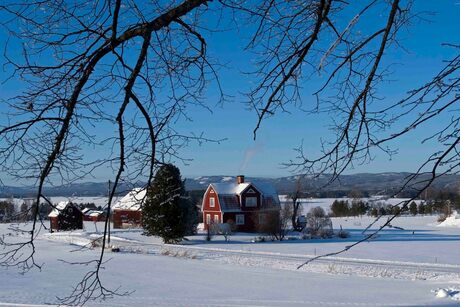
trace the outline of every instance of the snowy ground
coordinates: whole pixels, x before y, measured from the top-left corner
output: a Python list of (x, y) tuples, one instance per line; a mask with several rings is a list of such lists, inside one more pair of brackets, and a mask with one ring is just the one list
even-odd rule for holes
[[(157, 238), (143, 236), (140, 230), (113, 230), (111, 241), (121, 249), (121, 253), (108, 253), (109, 260), (102, 275), (104, 283), (113, 288), (121, 286), (121, 291), (136, 291), (129, 296), (116, 298), (103, 302), (92, 302), (89, 306), (204, 306), (387, 306), (458, 305), (460, 301), (454, 300), (460, 286), (460, 228), (436, 227), (436, 216), (420, 217), (401, 217), (393, 225), (406, 229), (388, 229), (373, 240), (343, 254), (314, 262), (297, 270), (297, 266), (313, 255), (337, 250), (362, 237), (362, 230), (371, 219), (365, 218), (334, 219), (334, 227), (342, 226), (353, 234), (350, 239), (304, 240), (291, 240), (279, 242), (252, 243), (255, 234), (235, 234), (227, 244), (221, 236), (215, 236), (211, 242), (205, 242), (203, 234), (198, 234), (179, 246), (165, 245)], [(21, 306), (25, 304), (29, 306), (58, 302), (56, 296), (66, 295), (89, 269), (85, 266), (70, 265), (57, 259), (61, 259), (72, 262), (92, 259), (97, 256), (97, 250), (85, 249), (74, 251), (100, 236), (93, 223), (87, 222), (84, 231), (65, 232), (40, 235), (37, 242), (38, 261), (45, 264), (42, 271), (32, 271), (22, 276), (14, 269), (0, 269), (0, 306)], [(7, 224), (0, 224), (0, 233), (8, 234)]]

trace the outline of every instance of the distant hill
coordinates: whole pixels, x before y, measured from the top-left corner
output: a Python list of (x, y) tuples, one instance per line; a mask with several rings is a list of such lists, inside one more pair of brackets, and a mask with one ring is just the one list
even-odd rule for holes
[[(357, 190), (365, 194), (390, 194), (400, 188), (410, 174), (406, 172), (390, 172), (386, 173), (363, 173), (340, 176), (339, 180), (325, 187), (319, 193), (318, 189), (322, 187), (332, 178), (328, 175), (324, 175), (317, 178), (308, 180), (304, 188), (304, 192), (311, 193), (315, 192), (314, 196), (332, 196), (336, 197), (349, 192), (353, 190)], [(107, 195), (108, 186), (106, 182), (90, 182), (86, 183), (78, 183), (65, 186), (45, 188), (45, 193), (50, 196), (102, 196)], [(277, 189), (280, 194), (286, 194), (292, 192), (295, 188), (297, 176), (288, 176), (286, 177), (272, 178), (250, 177), (246, 177), (244, 181), (255, 181), (271, 183)], [(186, 189), (190, 191), (195, 190), (204, 190), (211, 182), (226, 182), (236, 180), (234, 176), (201, 176), (194, 178), (187, 178), (185, 182)], [(0, 186), (0, 197), (25, 197), (33, 195), (34, 191), (33, 187), (16, 187)], [(460, 175), (446, 175), (436, 180), (434, 184), (435, 188), (444, 188), (453, 191), (458, 191), (460, 188)], [(121, 185), (121, 191), (125, 191), (130, 190), (130, 185)]]
[[(388, 172), (386, 173), (363, 173), (340, 176), (338, 180), (331, 184), (327, 185), (331, 178), (331, 175), (324, 175), (317, 178), (307, 178), (306, 183), (303, 189), (305, 192), (316, 193), (316, 196), (321, 196), (317, 193), (323, 193), (325, 197), (328, 192), (332, 195), (338, 192), (348, 193), (354, 189), (366, 194), (390, 194), (399, 190), (411, 174), (407, 172)], [(286, 176), (288, 177), (270, 178), (246, 177), (245, 181), (258, 181), (271, 183), (277, 189), (280, 194), (287, 194), (292, 192), (295, 188), (298, 176)], [(205, 189), (209, 183), (216, 182), (223, 182), (231, 180), (236, 180), (234, 176), (203, 176), (199, 177), (186, 179), (186, 189), (193, 190)], [(458, 190), (460, 187), (460, 175), (445, 175), (434, 182), (433, 186), (437, 188), (442, 188), (452, 190)], [(428, 178), (428, 175), (418, 177), (419, 181)]]

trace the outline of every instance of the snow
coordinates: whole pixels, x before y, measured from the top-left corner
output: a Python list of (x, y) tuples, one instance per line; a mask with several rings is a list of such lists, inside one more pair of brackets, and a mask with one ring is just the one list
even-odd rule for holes
[(234, 180), (234, 178), (230, 176), (225, 176), (227, 177), (222, 177), (221, 181), (226, 182)]
[(445, 298), (450, 299), (456, 301), (460, 301), (460, 287), (450, 287), (446, 288), (440, 288), (433, 291), (434, 292), (436, 297), (439, 298), (443, 299)]
[(441, 227), (460, 227), (460, 213), (456, 212), (458, 211), (453, 211), (453, 213), (449, 216), (442, 222), (437, 226)]
[(271, 196), (277, 198), (278, 194), (272, 185), (266, 183), (258, 182), (245, 182), (239, 184), (235, 182), (221, 182), (219, 183), (212, 183), (210, 184), (216, 192), (220, 195), (239, 195), (246, 189), (251, 185), (253, 186), (265, 196)]
[(135, 211), (140, 210), (143, 203), (144, 202), (147, 190), (144, 188), (135, 188), (123, 197), (113, 206), (113, 210), (119, 209), (124, 210), (133, 210)]
[[(230, 237), (230, 242), (225, 242), (223, 236), (216, 235), (210, 243), (206, 241), (204, 232), (191, 236), (180, 245), (164, 245), (159, 238), (144, 236), (141, 229), (113, 229), (111, 235), (112, 243), (120, 248), (121, 252), (106, 254), (107, 261), (101, 274), (104, 284), (112, 289), (121, 287), (121, 291), (136, 291), (132, 295), (87, 305), (92, 306), (124, 306), (128, 305), (145, 306), (223, 306), (338, 306), (384, 306), (457, 305), (459, 300), (460, 264), (459, 233), (457, 228), (436, 227), (436, 216), (406, 216), (395, 219), (391, 224), (405, 229), (387, 228), (377, 237), (342, 254), (318, 260), (297, 270), (297, 266), (313, 256), (338, 250), (363, 237), (362, 231), (373, 219), (369, 217), (357, 218), (333, 218), (336, 230), (340, 225), (352, 234), (349, 239), (289, 240), (278, 242), (250, 243), (257, 234), (237, 233)], [(91, 246), (94, 239), (100, 239), (103, 223), (85, 222), (84, 230), (40, 234), (37, 239), (37, 261), (44, 264), (43, 269), (22, 275), (12, 269), (0, 268), (0, 304), (11, 306), (22, 304), (57, 304), (56, 296), (65, 296), (91, 267), (80, 265), (70, 265), (57, 259), (69, 262), (80, 262), (95, 259), (98, 255), (98, 249), (80, 248)], [(15, 239), (9, 235), (8, 224), (0, 224), (0, 233), (5, 234), (7, 239)]]
[(60, 201), (50, 213), (48, 216), (49, 217), (57, 217), (61, 211), (62, 211), (71, 203), (68, 201)]
[(444, 298), (448, 297), (448, 292), (444, 289), (439, 289), (436, 294), (436, 297), (440, 298)]
[(238, 194), (238, 186), (241, 186), (241, 188), (246, 188), (249, 184), (245, 183), (239, 185), (235, 182), (229, 182), (221, 183), (223, 182), (219, 183), (212, 183), (210, 184), (215, 191), (220, 195), (234, 195)]
[[(366, 306), (370, 305), (377, 306), (419, 305), (425, 304), (436, 305), (437, 301), (430, 293), (430, 285), (422, 281), (415, 281), (357, 278), (344, 275), (321, 274), (279, 270), (268, 268), (231, 265), (180, 257), (173, 257), (156, 254), (110, 253), (108, 257), (113, 258), (104, 265), (105, 269), (101, 273), (104, 284), (111, 289), (121, 287), (120, 291), (136, 291), (130, 295), (87, 304), (89, 306), (319, 306)], [(61, 258), (69, 262), (88, 260), (97, 257), (96, 251), (72, 252), (73, 248), (58, 243), (41, 241), (41, 248), (47, 248), (39, 256), (38, 260), (46, 263), (42, 271), (32, 271), (23, 276), (11, 270), (0, 269), (0, 302), (9, 306), (16, 304), (57, 304), (56, 295), (65, 296), (88, 270), (88, 266), (70, 265), (55, 259)]]

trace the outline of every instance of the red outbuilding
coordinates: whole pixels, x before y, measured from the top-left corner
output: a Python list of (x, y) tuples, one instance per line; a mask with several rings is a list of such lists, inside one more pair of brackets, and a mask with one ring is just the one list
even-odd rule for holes
[(146, 196), (146, 189), (140, 188), (135, 188), (122, 198), (114, 205), (112, 210), (113, 224), (113, 228), (133, 228), (142, 227), (142, 206), (145, 200)]
[(274, 187), (267, 183), (245, 182), (244, 177), (241, 175), (236, 177), (236, 182), (229, 182), (211, 183), (208, 187), (203, 198), (202, 209), (204, 228), (208, 229), (209, 225), (213, 223), (233, 223), (236, 227), (237, 231), (246, 231), (251, 232), (256, 231), (256, 227), (269, 213), (279, 213), (280, 207), (280, 203), (278, 195)]
[(79, 208), (71, 202), (67, 201), (60, 201), (54, 208), (48, 216), (50, 219), (50, 227), (51, 231), (65, 231), (79, 229), (83, 229), (83, 215)]
[(106, 216), (102, 210), (96, 210), (88, 208), (86, 208), (82, 210), (83, 216), (84, 221), (92, 221), (94, 222), (105, 221)]

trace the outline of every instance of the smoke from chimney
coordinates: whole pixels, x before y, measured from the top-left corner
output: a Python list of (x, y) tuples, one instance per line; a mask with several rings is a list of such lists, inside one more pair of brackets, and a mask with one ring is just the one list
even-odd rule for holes
[(243, 173), (248, 170), (246, 169), (249, 164), (249, 163), (253, 157), (254, 156), (264, 151), (264, 143), (258, 141), (252, 146), (248, 147), (245, 151), (243, 160), (241, 164), (240, 163), (239, 173)]

